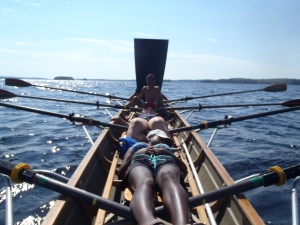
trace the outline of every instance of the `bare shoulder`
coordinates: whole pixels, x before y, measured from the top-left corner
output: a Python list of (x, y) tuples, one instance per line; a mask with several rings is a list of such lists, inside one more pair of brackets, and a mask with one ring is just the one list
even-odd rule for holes
[(144, 86), (141, 90), (141, 92), (145, 92), (146, 89), (147, 91), (147, 86)]
[(160, 87), (158, 86), (154, 86), (154, 88), (156, 91), (160, 92)]

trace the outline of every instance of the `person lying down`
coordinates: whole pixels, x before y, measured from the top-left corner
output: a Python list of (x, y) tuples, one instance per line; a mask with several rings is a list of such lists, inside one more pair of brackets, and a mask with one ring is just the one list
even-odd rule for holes
[(148, 143), (144, 142), (136, 142), (125, 154), (118, 175), (121, 180), (120, 188), (124, 191), (127, 187), (134, 191), (133, 197), (130, 203), (130, 207), (139, 225), (160, 225), (165, 223), (154, 216), (155, 207), (154, 203), (153, 196), (158, 190), (162, 195), (162, 201), (171, 216), (172, 224), (189, 224), (189, 199), (183, 183), (184, 175), (187, 171), (186, 164), (174, 155), (170, 148), (173, 146), (173, 140), (163, 131), (159, 129), (154, 129), (149, 132), (147, 136)]
[(126, 153), (128, 149), (138, 142), (141, 141), (147, 142), (146, 136), (149, 131), (157, 129), (164, 131), (167, 135), (167, 136), (171, 136), (170, 135), (168, 131), (168, 127), (166, 121), (161, 117), (156, 115), (155, 112), (155, 107), (153, 103), (146, 103), (144, 112), (139, 115), (142, 117), (138, 117), (133, 119), (128, 123), (121, 118), (119, 117), (115, 117), (111, 118), (111, 121), (115, 121), (114, 122), (119, 124), (128, 126), (128, 129), (125, 136), (121, 137), (119, 140), (121, 143), (119, 151), (122, 156)]

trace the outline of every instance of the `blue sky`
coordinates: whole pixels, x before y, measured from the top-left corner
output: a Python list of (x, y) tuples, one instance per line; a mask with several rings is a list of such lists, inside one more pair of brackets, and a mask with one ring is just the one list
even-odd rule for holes
[(165, 73), (165, 79), (202, 79), (251, 78), (255, 79), (266, 78), (300, 78), (300, 1), (253, 0), (249, 1), (175, 1), (107, 1), (11, 0), (1, 0), (0, 7), (0, 76), (41, 77), (52, 79), (56, 76), (71, 76), (75, 78), (126, 79), (135, 79), (133, 39), (140, 38), (169, 39), (168, 55)]

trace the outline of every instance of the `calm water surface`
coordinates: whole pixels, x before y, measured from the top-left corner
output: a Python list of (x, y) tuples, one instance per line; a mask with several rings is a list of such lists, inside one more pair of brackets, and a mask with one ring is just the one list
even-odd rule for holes
[[(0, 158), (16, 163), (25, 162), (35, 169), (42, 169), (54, 171), (65, 176), (70, 177), (89, 149), (90, 144), (81, 126), (70, 124), (70, 122), (62, 119), (3, 107), (0, 106)], [(235, 181), (252, 174), (266, 172), (269, 167), (276, 165), (283, 167), (300, 162), (300, 140), (299, 136), (300, 126), (300, 111), (297, 111), (234, 123), (226, 129), (219, 130), (212, 144), (211, 149)], [(267, 224), (291, 224), (291, 180), (288, 180), (284, 186), (278, 186), (261, 187), (244, 193), (256, 210)], [(13, 184), (14, 220), (15, 224), (39, 224), (59, 194), (38, 186), (26, 184)], [(165, 82), (162, 88), (163, 92), (170, 99), (240, 91), (261, 89), (269, 85), (229, 84), (205, 84), (197, 81), (175, 82)], [(279, 103), (294, 99), (299, 99), (300, 86), (289, 85), (287, 92), (271, 93), (261, 91), (234, 95), (192, 100), (180, 106), (234, 104), (269, 103), (273, 102)], [(26, 80), (32, 83), (55, 87), (75, 89), (81, 91), (103, 94), (108, 93), (123, 97), (129, 96), (135, 88), (135, 81), (76, 81)], [(109, 114), (105, 111), (94, 106), (76, 104), (53, 101), (36, 100), (18, 97), (7, 100), (0, 100), (8, 103), (65, 114), (75, 113), (105, 122), (109, 122)], [(97, 103), (116, 104), (116, 102), (111, 102), (106, 98), (35, 87), (19, 88), (4, 86), (4, 80), (0, 80), (0, 88), (14, 93), (18, 95), (27, 95), (51, 98), (74, 100)], [(264, 106), (260, 107), (225, 108), (217, 109), (204, 109), (191, 115), (187, 121), (191, 124), (200, 123), (204, 120), (211, 121), (223, 119), (225, 115), (231, 115), (237, 117), (280, 109), (282, 106)], [(0, 196), (0, 224), (5, 224), (5, 192), (2, 188)], [(87, 127), (89, 133), (94, 141), (100, 135), (101, 129), (94, 127)], [(199, 132), (206, 144), (214, 130), (210, 129)], [(4, 182), (0, 180), (0, 189), (4, 186)], [(110, 109), (109, 112), (114, 115), (115, 111)]]

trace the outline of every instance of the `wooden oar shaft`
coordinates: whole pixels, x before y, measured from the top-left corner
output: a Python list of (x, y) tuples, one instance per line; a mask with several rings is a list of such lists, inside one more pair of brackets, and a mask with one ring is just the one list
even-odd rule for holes
[(164, 102), (181, 101), (186, 101), (195, 99), (206, 98), (220, 96), (230, 95), (244, 93), (260, 91), (275, 92), (285, 91), (287, 89), (287, 85), (285, 84), (275, 84), (277, 85), (272, 85), (263, 89), (250, 90), (246, 91), (233, 92), (217, 94), (201, 96), (193, 97), (188, 97), (177, 99), (164, 101)]
[(35, 85), (19, 79), (10, 78), (6, 78), (5, 80), (5, 84), (9, 86), (26, 87), (31, 86), (47, 88), (51, 89), (67, 91), (67, 92), (71, 92), (76, 93), (85, 94), (104, 97), (111, 99), (116, 99), (127, 100), (127, 101), (130, 99), (126, 98), (118, 97), (110, 95), (106, 95), (94, 93), (88, 92), (79, 91), (68, 89), (59, 88), (46, 86), (40, 85)]
[(186, 97), (178, 99), (163, 101), (165, 102), (180, 101), (186, 101), (195, 99), (206, 98), (213, 97), (222, 96), (236, 94), (251, 92), (261, 91), (261, 89), (257, 89), (259, 90), (251, 90), (247, 91), (233, 92), (220, 94), (208, 95), (203, 96), (191, 97)]
[(9, 107), (7, 108), (12, 108), (25, 111), (37, 113), (47, 115), (56, 117), (60, 118), (64, 118), (69, 119), (72, 123), (73, 121), (78, 122), (80, 122), (91, 125), (96, 126), (101, 126), (114, 128), (123, 130), (127, 130), (128, 128), (127, 126), (117, 125), (116, 124), (104, 123), (100, 121), (94, 120), (90, 118), (75, 117), (71, 114), (69, 115), (61, 114), (53, 112), (43, 110), (32, 108), (27, 107), (8, 104), (0, 102), (0, 106)]
[(33, 86), (47, 88), (52, 89), (65, 91), (70, 92), (82, 94), (84, 94), (98, 96), (105, 97), (111, 99), (116, 99), (127, 100), (127, 101), (130, 99), (126, 98), (118, 97), (110, 95), (111, 94), (107, 95), (94, 93), (89, 92), (85, 92), (81, 91), (68, 89), (58, 88), (46, 86), (38, 85), (31, 85)]
[(177, 128), (175, 129), (169, 130), (169, 133), (174, 133), (191, 130), (194, 129), (205, 129), (215, 127), (219, 125), (230, 124), (234, 122), (242, 121), (250, 119), (264, 117), (266, 116), (278, 114), (293, 111), (300, 110), (300, 106), (296, 106), (296, 107), (287, 108), (280, 110), (271, 111), (263, 113), (255, 114), (241, 117), (215, 121), (211, 122), (204, 122), (204, 123), (188, 127)]
[(142, 109), (141, 108), (131, 107), (127, 107), (119, 105), (114, 105), (102, 104), (98, 102), (94, 103), (78, 101), (75, 101), (63, 99), (47, 98), (41, 97), (29, 96), (21, 95), (17, 95), (14, 97), (19, 97), (28, 98), (44, 100), (54, 101), (70, 103), (80, 104), (91, 105), (99, 107), (100, 106), (110, 108), (123, 109), (127, 109), (137, 111), (142, 111)]
[(223, 108), (238, 107), (242, 107), (259, 106), (268, 106), (277, 105), (281, 105), (281, 103), (267, 103), (263, 104), (243, 104), (225, 105), (221, 105), (207, 106), (203, 105), (195, 106), (177, 107), (173, 107), (157, 108), (156, 111), (158, 112), (168, 110), (178, 110), (195, 109), (199, 110), (203, 109), (216, 108)]
[[(76, 101), (61, 99), (48, 98), (40, 97), (31, 96), (21, 95), (16, 95), (16, 97), (29, 98), (34, 99), (45, 100), (54, 101), (63, 102), (70, 103), (81, 104), (92, 105), (97, 106), (97, 103), (93, 103), (85, 102)], [(99, 106), (103, 106), (103, 104), (99, 104)], [(107, 106), (106, 104), (105, 106)]]

